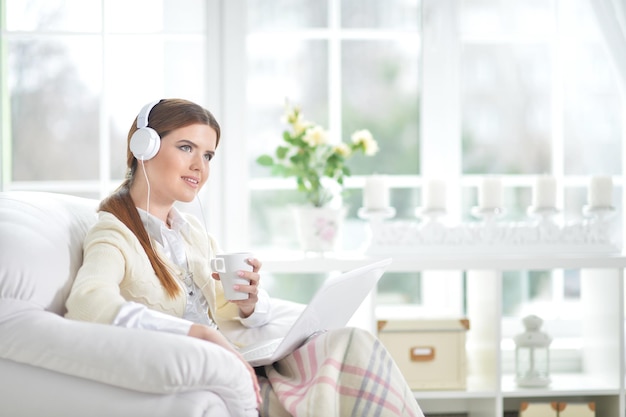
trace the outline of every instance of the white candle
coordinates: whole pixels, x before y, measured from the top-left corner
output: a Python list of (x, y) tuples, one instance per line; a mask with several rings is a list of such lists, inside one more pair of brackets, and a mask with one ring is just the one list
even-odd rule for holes
[(438, 179), (431, 179), (424, 182), (422, 190), (422, 206), (424, 210), (446, 210), (446, 204), (447, 200), (446, 191), (446, 184), (444, 180)]
[(556, 207), (556, 180), (553, 176), (543, 175), (536, 178), (533, 193), (532, 206), (536, 208), (552, 208)]
[(363, 193), (363, 207), (369, 210), (379, 210), (388, 208), (390, 205), (389, 189), (386, 176), (373, 175), (366, 177)]
[(479, 207), (483, 209), (492, 209), (501, 207), (502, 192), (502, 188), (500, 179), (496, 177), (487, 177), (483, 178), (479, 191), (478, 197)]
[(603, 207), (612, 207), (612, 197), (613, 187), (612, 178), (609, 176), (593, 176), (590, 180), (588, 191), (588, 203), (590, 207), (598, 208)]

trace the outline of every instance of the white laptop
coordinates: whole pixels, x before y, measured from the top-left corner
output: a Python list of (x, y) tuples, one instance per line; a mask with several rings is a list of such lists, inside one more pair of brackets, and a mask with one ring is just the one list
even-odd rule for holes
[(348, 322), (369, 293), (375, 286), (392, 260), (390, 257), (327, 279), (313, 297), (284, 337), (276, 339), (265, 340), (241, 348), (240, 352), (247, 361), (253, 366), (260, 366), (270, 364), (283, 358), (302, 345), (311, 337), (325, 331), (345, 327)]

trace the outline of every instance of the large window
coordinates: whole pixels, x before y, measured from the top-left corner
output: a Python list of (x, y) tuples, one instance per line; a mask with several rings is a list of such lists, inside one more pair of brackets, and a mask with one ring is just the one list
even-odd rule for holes
[(3, 188), (38, 189), (67, 192), (97, 197), (108, 191), (125, 176), (125, 157), (126, 136), (134, 116), (143, 104), (156, 98), (167, 96), (181, 96), (204, 103), (206, 97), (204, 12), (203, 1), (197, 0), (152, 2), (139, 0), (118, 1), (84, 0), (47, 1), (43, 0), (3, 0), (2, 5), (3, 16), (2, 39), (2, 121), (3, 129), (2, 178)]
[[(504, 203), (508, 221), (526, 220), (533, 178), (541, 174), (554, 174), (562, 187), (557, 200), (564, 221), (580, 221), (586, 200), (587, 176), (598, 174), (621, 175), (624, 107), (617, 78), (605, 48), (591, 6), (587, 0), (443, 1), (301, 1), (298, 7), (258, 0), (248, 2), (247, 77), (249, 155), (251, 179), (251, 243), (255, 246), (294, 248), (297, 244), (288, 204), (299, 203), (294, 181), (271, 178), (267, 170), (253, 163), (258, 154), (270, 152), (280, 140), (282, 107), (286, 98), (301, 105), (308, 117), (330, 127), (331, 133), (345, 140), (348, 132), (361, 125), (370, 129), (381, 143), (381, 153), (373, 160), (354, 161), (352, 184), (357, 188), (345, 202), (350, 208), (343, 249), (358, 249), (364, 240), (366, 224), (355, 213), (361, 204), (361, 174), (379, 173), (392, 175), (392, 204), (398, 211), (396, 218), (414, 219), (414, 208), (420, 204), (421, 178), (432, 176), (445, 178), (451, 186), (450, 211), (462, 221), (476, 221), (469, 209), (476, 204), (478, 177), (489, 174), (501, 175), (505, 184)], [(550, 298), (564, 306), (577, 297), (578, 275), (573, 271), (511, 273), (505, 283), (506, 315), (526, 311), (528, 302)], [(388, 279), (396, 284), (385, 283), (384, 299), (394, 302), (437, 297), (428, 293), (426, 281), (408, 292), (402, 277)], [(565, 308), (550, 311), (572, 312)]]

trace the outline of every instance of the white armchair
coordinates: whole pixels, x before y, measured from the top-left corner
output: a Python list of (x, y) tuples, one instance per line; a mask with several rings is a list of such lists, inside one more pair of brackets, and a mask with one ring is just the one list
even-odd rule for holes
[[(233, 358), (215, 345), (184, 336), (68, 320), (63, 317), (65, 310), (64, 303), (82, 259), (82, 241), (87, 230), (96, 218), (97, 201), (60, 194), (12, 191), (0, 194), (0, 415), (13, 416), (79, 417), (166, 416), (248, 416), (257, 414), (246, 410), (246, 402), (240, 395), (249, 379), (242, 367), (232, 366)], [(302, 306), (281, 300), (273, 300), (272, 310), (275, 317), (271, 324), (258, 329), (233, 328), (225, 330), (231, 338), (239, 341), (274, 337), (283, 334)]]

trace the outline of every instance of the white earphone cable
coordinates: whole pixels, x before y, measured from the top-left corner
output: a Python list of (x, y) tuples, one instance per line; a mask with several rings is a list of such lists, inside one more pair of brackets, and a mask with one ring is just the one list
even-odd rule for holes
[[(142, 169), (147, 186), (146, 210), (146, 211), (149, 215), (150, 213), (150, 200), (151, 188), (150, 184), (145, 167), (143, 159), (140, 159)], [(149, 237), (149, 241), (153, 251), (153, 252), (157, 253), (152, 242), (152, 238)]]
[(142, 170), (146, 181), (147, 187), (146, 212), (150, 213), (150, 197), (151, 189), (150, 184), (145, 167), (143, 158), (141, 160)]

